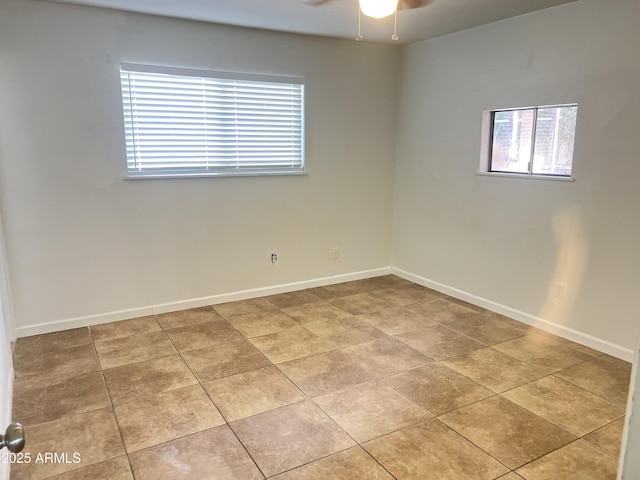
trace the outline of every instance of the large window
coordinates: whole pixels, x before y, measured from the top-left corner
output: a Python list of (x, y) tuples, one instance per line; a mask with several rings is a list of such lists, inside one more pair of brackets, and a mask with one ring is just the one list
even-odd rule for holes
[(559, 177), (571, 177), (576, 123), (577, 105), (551, 106), (498, 110), (486, 112), (483, 130), (483, 154), (481, 171), (508, 174)]
[(126, 64), (121, 65), (121, 80), (126, 140), (128, 176), (133, 177), (192, 176), (259, 174), (292, 174), (304, 172), (304, 86), (301, 79), (226, 73)]

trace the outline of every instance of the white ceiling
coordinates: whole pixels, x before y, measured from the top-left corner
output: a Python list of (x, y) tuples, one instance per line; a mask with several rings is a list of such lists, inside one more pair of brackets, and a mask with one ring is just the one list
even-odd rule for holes
[[(86, 5), (217, 23), (280, 31), (344, 38), (353, 38), (357, 35), (358, 7), (357, 0), (332, 0), (318, 7), (311, 6), (312, 0), (52, 0), (61, 3)], [(431, 0), (427, 6), (417, 9), (399, 11), (398, 16), (398, 43), (405, 44), (462, 30), (577, 0)], [(378, 20), (363, 17), (362, 32), (365, 41), (395, 43), (390, 38), (393, 32), (393, 16)]]

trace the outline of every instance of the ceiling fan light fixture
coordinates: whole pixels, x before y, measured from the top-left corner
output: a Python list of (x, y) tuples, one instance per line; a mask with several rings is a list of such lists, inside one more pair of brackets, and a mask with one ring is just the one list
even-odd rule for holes
[(375, 18), (382, 18), (393, 14), (397, 8), (398, 0), (359, 0), (360, 9), (364, 15)]

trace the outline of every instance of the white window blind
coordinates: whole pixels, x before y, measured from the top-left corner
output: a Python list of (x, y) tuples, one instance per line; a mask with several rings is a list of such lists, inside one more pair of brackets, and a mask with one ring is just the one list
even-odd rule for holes
[(123, 64), (121, 68), (121, 79), (127, 154), (128, 175), (132, 177), (181, 176), (304, 173), (304, 86), (301, 79), (224, 73), (150, 66)]

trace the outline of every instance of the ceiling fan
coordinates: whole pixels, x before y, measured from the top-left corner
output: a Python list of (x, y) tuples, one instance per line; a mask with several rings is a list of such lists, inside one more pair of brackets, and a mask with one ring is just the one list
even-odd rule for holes
[[(359, 4), (363, 14), (369, 16), (376, 18), (382, 18), (390, 15), (397, 11), (405, 9), (413, 9), (423, 7), (430, 3), (430, 0), (359, 0)], [(320, 6), (333, 0), (311, 0), (307, 3), (313, 6)]]
[[(413, 9), (423, 7), (430, 3), (433, 0), (358, 0), (359, 7), (358, 12), (358, 34), (355, 39), (358, 41), (362, 40), (360, 14), (379, 19), (395, 14), (394, 25), (394, 32), (391, 38), (393, 41), (398, 40), (397, 31), (397, 11), (405, 9)], [(308, 0), (308, 4), (312, 6), (320, 6), (333, 0)]]

